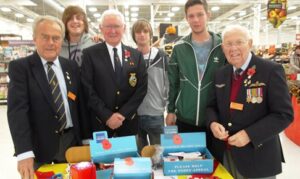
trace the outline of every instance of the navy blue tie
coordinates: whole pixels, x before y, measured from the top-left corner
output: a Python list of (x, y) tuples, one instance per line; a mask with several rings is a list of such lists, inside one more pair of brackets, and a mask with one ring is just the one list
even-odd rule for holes
[(57, 78), (55, 73), (53, 69), (52, 68), (53, 62), (47, 62), (47, 66), (48, 68), (47, 72), (48, 80), (53, 98), (56, 110), (57, 115), (59, 116), (58, 119), (59, 126), (58, 129), (60, 131), (64, 130), (64, 129), (66, 125), (66, 116), (63, 99), (62, 96)]
[(114, 57), (115, 71), (117, 84), (119, 85), (121, 84), (122, 70), (120, 59), (117, 52), (117, 48), (113, 48), (114, 53)]

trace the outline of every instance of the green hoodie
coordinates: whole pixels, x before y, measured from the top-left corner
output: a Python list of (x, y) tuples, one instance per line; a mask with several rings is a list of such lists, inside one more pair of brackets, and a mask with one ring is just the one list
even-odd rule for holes
[(182, 39), (176, 43), (172, 52), (171, 59), (169, 65), (168, 72), (170, 87), (169, 92), (169, 96), (168, 113), (176, 113), (177, 117), (177, 120), (192, 125), (201, 127), (205, 127), (205, 113), (206, 107), (212, 95), (213, 89), (213, 82), (214, 72), (220, 67), (224, 65), (226, 61), (225, 57), (221, 48), (221, 38), (217, 35), (211, 32), (209, 32), (212, 38), (213, 46), (210, 52), (203, 77), (199, 80), (196, 55), (192, 45), (191, 39), (192, 35), (190, 34)]

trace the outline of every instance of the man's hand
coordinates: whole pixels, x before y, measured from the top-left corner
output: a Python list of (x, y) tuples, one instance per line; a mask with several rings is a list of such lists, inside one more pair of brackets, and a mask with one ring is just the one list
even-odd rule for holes
[(177, 124), (176, 123), (176, 114), (172, 113), (168, 113), (166, 117), (166, 125), (169, 126)]
[(217, 122), (212, 122), (210, 126), (210, 128), (214, 136), (215, 137), (220, 140), (226, 140), (228, 137), (229, 136), (228, 131), (225, 130), (224, 126)]
[(106, 121), (106, 125), (110, 128), (114, 130), (115, 129), (119, 128), (122, 124), (122, 123), (125, 119), (126, 118), (119, 113), (113, 113), (113, 115)]
[(250, 142), (250, 139), (248, 135), (245, 130), (242, 130), (240, 131), (228, 138), (228, 143), (231, 145), (238, 147), (242, 147), (246, 145)]
[(20, 174), (22, 179), (34, 179), (34, 159), (32, 158), (28, 158), (23, 160), (18, 161), (17, 167), (18, 171)]

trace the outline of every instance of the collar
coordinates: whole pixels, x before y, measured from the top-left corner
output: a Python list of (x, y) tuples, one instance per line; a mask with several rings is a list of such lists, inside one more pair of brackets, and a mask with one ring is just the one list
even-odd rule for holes
[(118, 52), (122, 52), (122, 44), (120, 43), (116, 46), (112, 46), (107, 43), (106, 44), (106, 45), (109, 51), (112, 52), (113, 52), (113, 48), (117, 48)]
[[(58, 57), (56, 57), (56, 58), (53, 62), (53, 63), (55, 66), (59, 66), (60, 65)], [(48, 61), (44, 59), (44, 58), (40, 56), (43, 66), (47, 66), (47, 63)]]
[[(252, 57), (252, 53), (250, 51), (249, 54), (245, 62), (242, 66), (241, 68), (244, 72), (246, 70), (250, 62)], [(233, 66), (233, 70), (234, 72), (237, 68)]]

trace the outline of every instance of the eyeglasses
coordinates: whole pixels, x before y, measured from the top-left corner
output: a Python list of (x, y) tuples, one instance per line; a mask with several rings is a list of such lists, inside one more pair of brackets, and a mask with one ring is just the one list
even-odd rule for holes
[(51, 39), (54, 43), (57, 43), (61, 41), (61, 36), (52, 36), (44, 34), (41, 34), (41, 39), (46, 42), (47, 42)]
[(223, 43), (224, 46), (228, 48), (230, 48), (234, 46), (236, 47), (240, 47), (247, 43), (248, 42), (243, 40), (239, 40), (235, 42), (227, 42)]
[(105, 26), (101, 26), (105, 29), (109, 29), (109, 30), (113, 29), (118, 30), (122, 28), (124, 26), (122, 25), (103, 25)]

